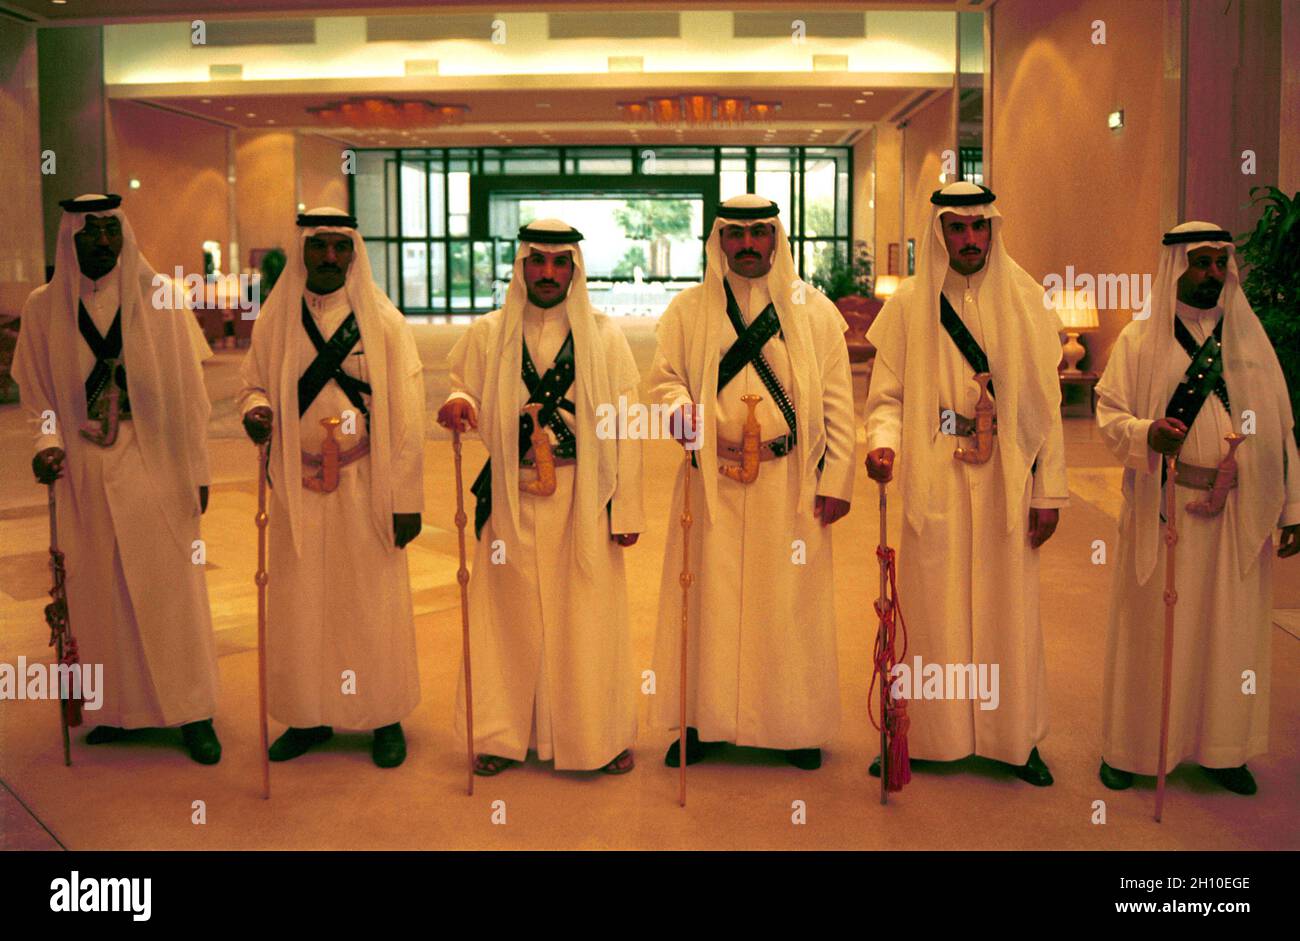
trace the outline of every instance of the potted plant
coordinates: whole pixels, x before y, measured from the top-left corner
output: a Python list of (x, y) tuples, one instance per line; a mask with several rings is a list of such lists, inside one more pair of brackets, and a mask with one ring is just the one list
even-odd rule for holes
[(856, 241), (847, 257), (842, 256), (833, 245), (827, 245), (822, 258), (824, 262), (812, 276), (812, 283), (834, 303), (841, 312), (849, 326), (846, 337), (851, 363), (867, 362), (874, 354), (874, 349), (864, 336), (882, 305), (872, 297), (873, 277), (873, 263), (865, 241)]
[[(1290, 198), (1275, 186), (1251, 188), (1254, 204), (1263, 203), (1263, 210), (1254, 231), (1238, 238), (1241, 261), (1249, 268), (1242, 285), (1247, 298), (1274, 347), (1289, 389), (1293, 414), (1300, 414), (1300, 191)], [(1300, 441), (1300, 427), (1296, 427), (1297, 440)]]

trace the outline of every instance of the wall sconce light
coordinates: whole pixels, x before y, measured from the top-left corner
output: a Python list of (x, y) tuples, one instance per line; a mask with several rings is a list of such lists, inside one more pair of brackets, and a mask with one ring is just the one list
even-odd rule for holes
[(1124, 111), (1121, 109), (1109, 113), (1107, 120), (1108, 127), (1112, 130), (1117, 130), (1124, 127)]
[(129, 181), (129, 188), (133, 190), (138, 190), (141, 185), (140, 180), (136, 178), (131, 178)]

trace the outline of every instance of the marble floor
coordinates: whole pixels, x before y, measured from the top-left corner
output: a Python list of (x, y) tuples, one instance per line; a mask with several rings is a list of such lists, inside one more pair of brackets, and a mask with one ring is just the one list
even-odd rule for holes
[[(370, 764), (368, 736), (342, 736), (295, 762), (273, 766), (274, 798), (260, 801), (256, 704), (255, 453), (240, 431), (232, 397), (238, 386), (239, 351), (221, 350), (204, 368), (214, 406), (210, 434), (214, 486), (203, 529), (208, 545), (207, 575), (222, 683), (217, 726), (226, 750), (221, 764), (208, 769), (187, 760), (174, 731), (143, 732), (132, 743), (89, 748), (74, 735), (74, 767), (62, 767), (56, 710), (48, 701), (0, 704), (0, 848), (476, 848), (880, 849), (885, 848), (1276, 849), (1300, 847), (1300, 815), (1295, 810), (1300, 760), (1300, 557), (1277, 565), (1270, 753), (1252, 762), (1261, 792), (1249, 800), (1219, 790), (1192, 766), (1173, 772), (1164, 824), (1150, 821), (1151, 784), (1112, 794), (1098, 783), (1101, 670), (1109, 573), (1088, 562), (1092, 539), (1114, 540), (1120, 473), (1086, 415), (1065, 421), (1072, 503), (1043, 553), (1044, 621), (1051, 694), (1051, 731), (1041, 750), (1057, 778), (1052, 789), (1031, 789), (991, 762), (975, 759), (921, 775), (885, 809), (864, 769), (877, 750), (865, 712), (875, 579), (874, 489), (860, 472), (852, 512), (836, 529), (836, 579), (843, 722), (819, 772), (800, 772), (767, 752), (731, 748), (724, 760), (691, 767), (689, 807), (676, 807), (676, 773), (661, 763), (672, 733), (648, 725), (648, 703), (641, 704), (637, 770), (622, 778), (556, 772), (534, 760), (493, 779), (478, 779), (474, 798), (465, 797), (464, 748), (450, 728), (459, 659), (460, 627), (452, 451), (435, 425), (426, 446), (424, 531), (408, 550), (424, 700), (404, 724), (411, 754), (402, 768), (384, 772)], [(0, 405), (0, 662), (48, 656), (42, 612), (48, 586), (44, 494), (31, 482), (29, 434), (17, 405)], [(647, 443), (645, 497), (651, 528), (627, 555), (634, 659), (649, 666), (671, 478), (681, 453), (669, 442)], [(465, 327), (417, 327), (431, 409), (447, 395), (446, 352)], [(653, 350), (653, 322), (629, 320), (624, 325), (643, 371)], [(466, 475), (476, 472), (486, 453), (472, 438), (465, 445)], [(1095, 799), (1107, 803), (1107, 823), (1091, 823)], [(804, 801), (808, 823), (792, 824), (793, 801)], [(505, 826), (490, 820), (497, 799), (509, 809)], [(195, 823), (195, 801), (203, 801), (207, 822)]]

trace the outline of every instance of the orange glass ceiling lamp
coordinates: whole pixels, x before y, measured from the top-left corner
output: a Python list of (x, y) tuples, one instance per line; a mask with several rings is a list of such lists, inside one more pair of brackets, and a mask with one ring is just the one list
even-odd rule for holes
[(355, 97), (321, 106), (308, 108), (307, 112), (328, 126), (362, 129), (424, 129), (463, 123), (468, 106), (459, 104), (442, 104), (421, 100), (408, 100), (377, 97)]
[(745, 97), (707, 94), (686, 94), (678, 96), (654, 96), (644, 100), (619, 102), (618, 107), (624, 118), (632, 123), (665, 126), (709, 127), (731, 127), (771, 121), (781, 106), (780, 101), (755, 102)]

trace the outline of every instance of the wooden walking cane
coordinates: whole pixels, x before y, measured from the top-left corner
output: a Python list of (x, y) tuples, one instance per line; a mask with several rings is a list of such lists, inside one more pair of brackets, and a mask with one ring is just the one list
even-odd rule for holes
[[(71, 631), (66, 595), (64, 555), (58, 548), (55, 481), (48, 483), (48, 500), (50, 539), (50, 561), (53, 583), (49, 593), (53, 601), (45, 609), (46, 620), (51, 630), (50, 644), (56, 648), (56, 662), (61, 666), (69, 666), (75, 669), (79, 663), (76, 643)], [(65, 766), (71, 766), (70, 739), (70, 726), (81, 725), (81, 704), (79, 699), (71, 696), (65, 699), (60, 688), (59, 703), (61, 733)]]
[(690, 531), (693, 521), (691, 510), (691, 481), (692, 453), (687, 449), (685, 459), (683, 508), (680, 520), (683, 538), (683, 568), (679, 579), (682, 589), (682, 601), (679, 690), (679, 806), (686, 807), (687, 728), (687, 678), (689, 591), (693, 581), (689, 561), (689, 549)]
[[(882, 613), (878, 620), (877, 651), (883, 650), (888, 643), (885, 607), (887, 603), (888, 575), (888, 561), (885, 551), (888, 547), (887, 536), (887, 510), (886, 483), (882, 481), (879, 485), (879, 530), (880, 536), (877, 554), (879, 566), (879, 593), (878, 610)], [(887, 804), (887, 785), (890, 768), (888, 749), (888, 724), (886, 720), (888, 703), (889, 677), (882, 674), (880, 696), (880, 752), (881, 758), (880, 801), (883, 806)]]
[(1178, 538), (1175, 522), (1176, 504), (1175, 486), (1176, 454), (1165, 455), (1166, 480), (1165, 525), (1166, 561), (1165, 585), (1163, 597), (1165, 606), (1165, 624), (1162, 677), (1161, 719), (1154, 820), (1161, 823), (1166, 780), (1167, 749), (1170, 715), (1175, 609), (1177, 594), (1175, 587), (1175, 548)]
[(270, 436), (258, 445), (258, 509), (254, 520), (258, 530), (258, 566), (255, 578), (258, 590), (258, 692), (263, 799), (270, 799), (270, 778), (268, 744), (266, 663), (266, 637), (267, 619), (266, 588), (268, 581), (266, 558), (266, 530), (268, 523), (266, 501), (270, 440)]
[(468, 761), (467, 794), (472, 797), (474, 784), (474, 760), (472, 694), (467, 583), (469, 578), (466, 560), (465, 528), (467, 521), (464, 505), (462, 474), (462, 449), (459, 427), (452, 427), (456, 482), (457, 506), (455, 521), (458, 528), (459, 556), (459, 566), (457, 577), (460, 588), (462, 627), (462, 640), (465, 680), (467, 753)]

